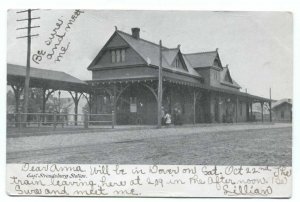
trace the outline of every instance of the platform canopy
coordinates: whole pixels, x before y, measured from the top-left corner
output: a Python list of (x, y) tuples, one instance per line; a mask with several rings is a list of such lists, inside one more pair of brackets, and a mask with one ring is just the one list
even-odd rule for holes
[[(240, 90), (233, 90), (227, 89), (211, 86), (205, 85), (198, 82), (193, 78), (184, 76), (184, 75), (173, 74), (170, 72), (164, 72), (163, 82), (167, 82), (165, 81), (175, 84), (187, 86), (200, 90), (215, 92), (220, 93), (226, 93), (227, 95), (236, 96), (242, 97), (252, 102), (265, 102), (276, 101), (271, 99), (262, 97), (239, 91)], [(135, 83), (151, 81), (156, 81), (157, 83), (157, 77), (153, 76), (134, 76), (136, 77), (130, 76), (125, 76), (127, 75), (123, 76), (120, 76), (112, 78), (112, 77), (105, 79), (99, 79), (87, 80), (86, 82), (93, 88), (110, 85), (119, 84)]]
[[(71, 91), (82, 92), (89, 92), (89, 87), (87, 83), (83, 81), (64, 72), (60, 71), (49, 70), (30, 67), (30, 87), (35, 88), (40, 88)], [(7, 84), (10, 85), (20, 86), (24, 84), (26, 73), (26, 68), (27, 67), (13, 64), (7, 64)]]
[[(130, 77), (128, 78), (113, 80), (115, 79), (103, 80), (97, 80), (83, 81), (64, 72), (60, 71), (49, 70), (31, 67), (30, 72), (30, 87), (50, 89), (71, 91), (80, 92), (91, 92), (94, 87), (95, 89), (94, 83), (101, 83), (130, 82), (136, 80)], [(175, 74), (170, 72), (166, 72), (165, 79), (169, 81), (177, 83), (178, 82), (188, 86), (190, 85), (206, 90), (235, 95), (247, 98), (255, 102), (266, 102), (271, 101), (267, 98), (261, 97), (238, 91), (236, 91), (198, 84), (199, 85), (192, 85), (196, 83), (196, 82), (192, 80), (193, 78)], [(10, 85), (23, 86), (24, 84), (26, 72), (26, 67), (18, 65), (11, 64), (7, 64), (7, 84)], [(156, 80), (157, 78), (151, 76), (150, 80)], [(183, 76), (179, 78), (173, 76)], [(138, 81), (144, 79), (137, 78)]]

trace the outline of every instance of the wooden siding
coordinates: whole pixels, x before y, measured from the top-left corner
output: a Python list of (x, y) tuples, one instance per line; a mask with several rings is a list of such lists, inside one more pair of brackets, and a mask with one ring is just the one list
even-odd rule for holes
[[(172, 67), (186, 71), (187, 71), (185, 67), (183, 65), (182, 61), (178, 55), (178, 53), (174, 60), (172, 64), (171, 63)], [(178, 62), (178, 67), (176, 67), (176, 61), (177, 59), (179, 63)]]
[(93, 71), (92, 78), (94, 80), (109, 80), (135, 78), (141, 77), (139, 78), (148, 77), (157, 77), (157, 70), (153, 68), (137, 66), (137, 67), (117, 68), (112, 68), (108, 71), (107, 69), (103, 70), (98, 70)]
[[(292, 105), (285, 103), (277, 107), (272, 110), (274, 114), (273, 115), (273, 119), (277, 121), (290, 122), (292, 121)], [(283, 118), (282, 116), (283, 114)]]
[[(99, 68), (100, 69), (104, 67), (115, 67), (133, 65), (137, 65), (146, 64), (144, 60), (130, 47), (129, 46), (120, 36), (116, 35), (115, 35), (107, 45), (107, 46), (104, 50), (103, 54), (97, 62), (95, 66), (95, 68)], [(112, 63), (111, 48), (115, 49), (119, 49), (117, 48), (123, 49), (124, 47), (125, 51), (125, 61), (123, 62), (116, 63)]]
[(109, 44), (108, 43), (106, 47), (109, 48), (113, 48), (125, 46), (128, 46), (127, 42), (121, 38), (117, 33), (110, 41)]

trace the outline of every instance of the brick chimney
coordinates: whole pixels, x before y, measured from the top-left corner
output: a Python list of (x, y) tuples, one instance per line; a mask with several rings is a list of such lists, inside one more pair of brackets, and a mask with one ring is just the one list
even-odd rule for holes
[(132, 37), (136, 39), (139, 39), (140, 37), (140, 28), (133, 28), (131, 29), (132, 31)]

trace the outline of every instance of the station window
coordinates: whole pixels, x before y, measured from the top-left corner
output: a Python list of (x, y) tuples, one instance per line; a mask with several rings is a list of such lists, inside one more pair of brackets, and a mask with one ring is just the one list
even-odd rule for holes
[(130, 112), (132, 113), (136, 113), (137, 111), (137, 98), (135, 97), (130, 97)]
[(178, 68), (179, 66), (179, 59), (177, 57), (175, 60), (175, 67)]
[(116, 61), (118, 64), (121, 60), (121, 51), (120, 50), (116, 50)]
[(216, 67), (219, 67), (220, 65), (219, 61), (217, 60), (219, 59), (215, 59), (214, 62), (214, 64), (212, 64)]
[(125, 62), (125, 49), (122, 49), (121, 52), (121, 61), (124, 62)]
[(115, 63), (116, 61), (116, 52), (114, 50), (112, 51), (111, 52), (112, 63)]
[(126, 53), (125, 49), (114, 49), (116, 50), (112, 50), (111, 53), (111, 61), (112, 63), (116, 63), (125, 62)]
[(217, 71), (213, 71), (213, 76), (215, 80), (219, 80), (219, 72)]

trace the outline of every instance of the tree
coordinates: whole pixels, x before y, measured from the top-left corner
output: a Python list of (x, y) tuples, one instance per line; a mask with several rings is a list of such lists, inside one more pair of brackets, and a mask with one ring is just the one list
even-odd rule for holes
[(8, 90), (7, 93), (7, 106), (11, 105), (15, 105), (15, 97), (13, 92), (11, 91), (13, 90)]

